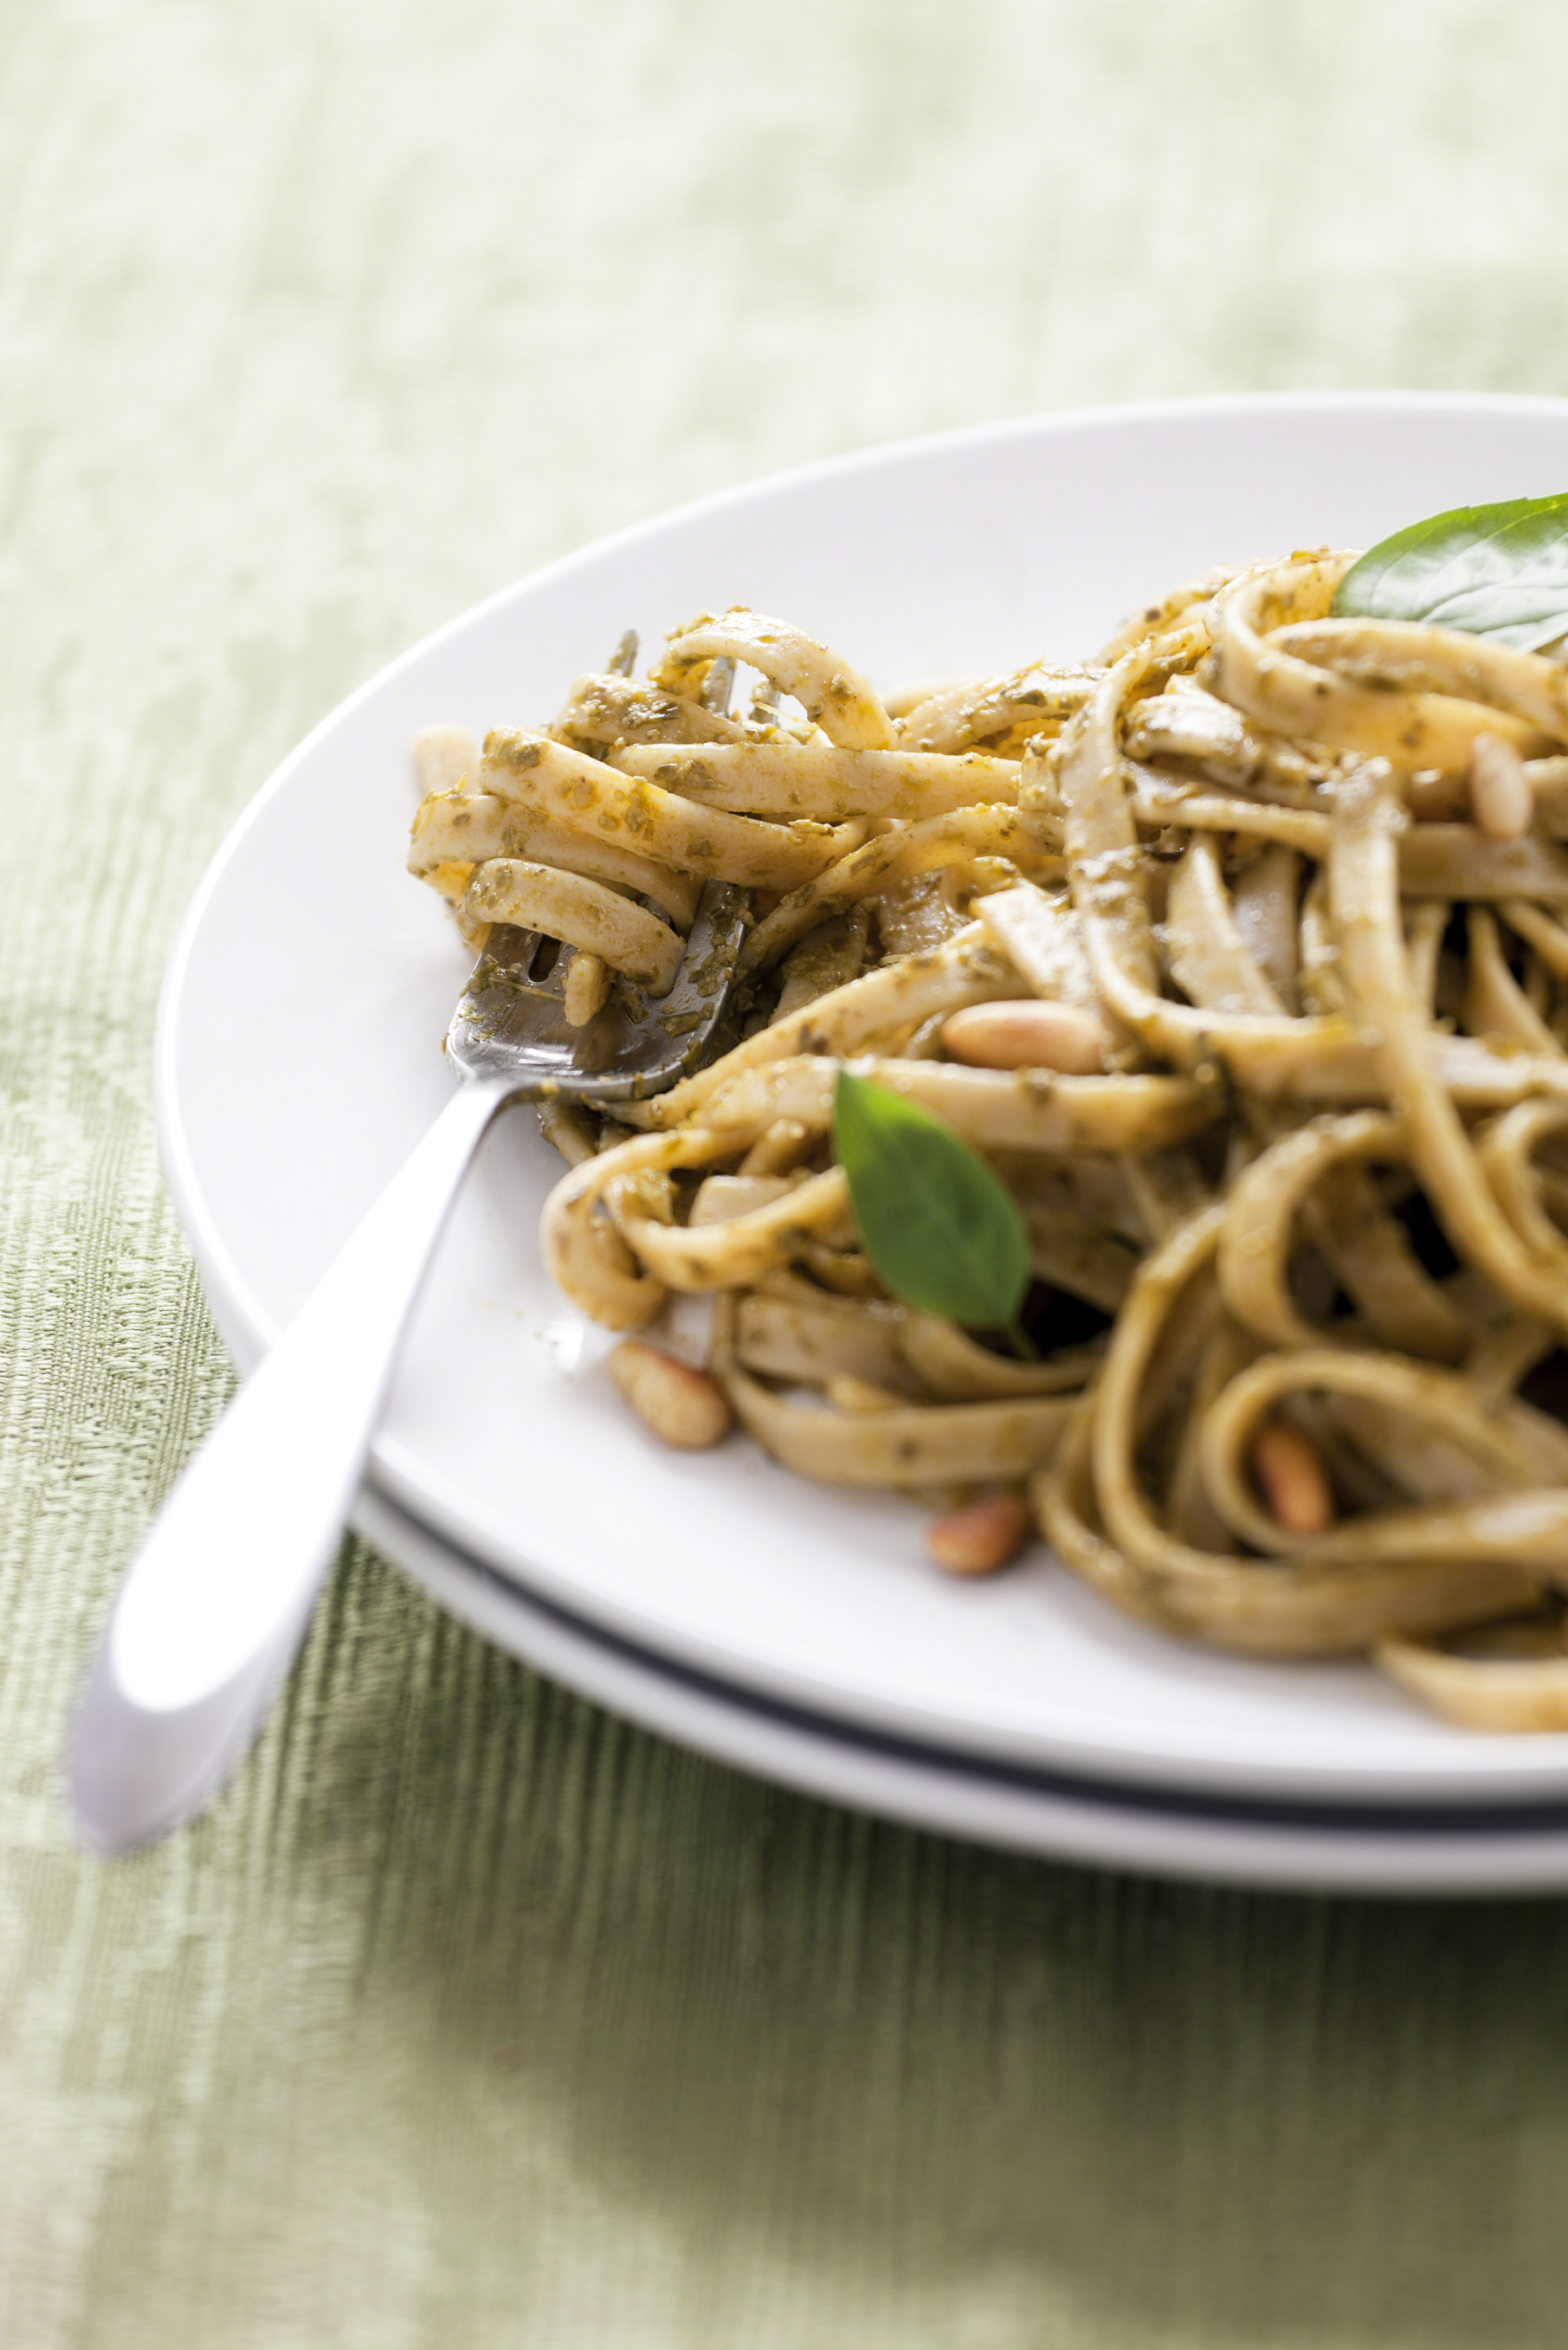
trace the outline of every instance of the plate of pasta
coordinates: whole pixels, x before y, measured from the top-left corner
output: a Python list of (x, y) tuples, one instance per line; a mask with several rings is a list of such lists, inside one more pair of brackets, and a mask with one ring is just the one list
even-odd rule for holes
[(1568, 687), (1553, 583), (1568, 404), (1372, 395), (1221, 400), (1003, 425), (836, 462), (709, 501), (570, 557), (451, 624), (333, 712), (266, 785), (209, 869), (170, 965), (156, 1065), (164, 1159), (221, 1328), (244, 1362), (285, 1322), (450, 1089), (438, 1044), (468, 970), (499, 922), (537, 935), (587, 1055), (600, 1026), (659, 1003), (705, 889), (745, 889), (751, 919), (721, 1045), (671, 1092), (592, 1115), (557, 1103), (511, 1111), (487, 1144), (427, 1283), (372, 1458), (371, 1483), (439, 1542), (659, 1662), (831, 1724), (979, 1761), (1175, 1794), (1374, 1806), (1546, 1804), (1568, 1785)]

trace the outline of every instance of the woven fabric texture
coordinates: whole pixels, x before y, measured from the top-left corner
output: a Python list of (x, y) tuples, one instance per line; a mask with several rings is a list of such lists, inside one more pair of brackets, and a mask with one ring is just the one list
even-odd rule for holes
[(1568, 390), (1562, 227), (1568, 215), (1568, 16), (1520, 0), (0, 0), (0, 2340), (11, 2350), (1552, 2350), (1568, 2285), (1568, 1905), (1449, 1907), (1263, 1898), (1066, 1870), (905, 1832), (767, 1788), (628, 1728), (483, 1647), (359, 1546), (348, 1546), (297, 1675), (246, 1770), (201, 1825), (124, 1866), (84, 1861), (67, 1835), (57, 1766), (67, 1702), (129, 1549), (230, 1387), (155, 1161), (148, 1059), (159, 972), (202, 864), (278, 758), (343, 693), (425, 629), (538, 563), (686, 497), (814, 456), (998, 415), (1208, 390), (1368, 385)]

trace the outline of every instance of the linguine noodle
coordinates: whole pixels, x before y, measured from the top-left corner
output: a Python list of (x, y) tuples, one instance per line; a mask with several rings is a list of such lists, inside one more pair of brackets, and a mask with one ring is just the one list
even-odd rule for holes
[[(719, 879), (755, 892), (729, 1047), (668, 1093), (603, 1119), (546, 1105), (543, 1127), (570, 1163), (544, 1211), (543, 1247), (554, 1279), (596, 1321), (652, 1335), (672, 1294), (714, 1298), (710, 1370), (752, 1437), (804, 1476), (909, 1491), (935, 1506), (1022, 1491), (1058, 1556), (1115, 1607), (1167, 1631), (1266, 1657), (1371, 1652), (1405, 1688), (1458, 1722), (1501, 1730), (1568, 1728), (1568, 671), (1553, 659), (1431, 626), (1329, 617), (1350, 556), (1320, 552), (1194, 583), (1142, 611), (1086, 666), (1038, 666), (885, 702), (837, 650), (742, 608), (680, 629), (643, 681), (629, 639), (541, 731), (423, 735), (410, 867), (451, 900), (468, 940), (511, 921), (566, 942), (568, 1016), (586, 1026), (613, 990), (654, 998), (670, 983), (702, 884)], [(865, 1253), (830, 1134), (840, 1065), (933, 1113), (990, 1162), (1017, 1200), (1029, 1236), (1031, 1357), (891, 1296)]]

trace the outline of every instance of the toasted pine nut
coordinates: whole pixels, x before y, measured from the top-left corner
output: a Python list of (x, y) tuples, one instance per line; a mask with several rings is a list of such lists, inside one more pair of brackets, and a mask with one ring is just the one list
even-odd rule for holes
[(1325, 1532), (1334, 1523), (1336, 1511), (1323, 1456), (1312, 1440), (1286, 1421), (1276, 1419), (1264, 1422), (1252, 1439), (1251, 1465), (1271, 1515), (1283, 1530), (1306, 1537)]
[(949, 1573), (961, 1575), (980, 1575), (996, 1571), (1011, 1560), (1025, 1542), (1033, 1523), (1029, 1504), (1022, 1493), (1006, 1492), (991, 1495), (965, 1505), (933, 1522), (926, 1533), (929, 1555)]
[(1091, 1008), (1043, 999), (999, 1001), (967, 1006), (949, 1015), (941, 1029), (942, 1043), (950, 1055), (971, 1065), (998, 1069), (1043, 1068), (1071, 1075), (1091, 1075), (1103, 1069), (1107, 1041), (1104, 1022)]
[(615, 1347), (608, 1358), (608, 1370), (618, 1388), (649, 1430), (665, 1443), (682, 1449), (706, 1449), (719, 1442), (732, 1426), (732, 1413), (724, 1393), (711, 1377), (639, 1340), (627, 1340)]
[(1534, 813), (1533, 794), (1520, 752), (1512, 743), (1495, 733), (1482, 731), (1471, 742), (1469, 767), (1469, 785), (1471, 811), (1476, 827), (1490, 838), (1516, 839), (1528, 829)]

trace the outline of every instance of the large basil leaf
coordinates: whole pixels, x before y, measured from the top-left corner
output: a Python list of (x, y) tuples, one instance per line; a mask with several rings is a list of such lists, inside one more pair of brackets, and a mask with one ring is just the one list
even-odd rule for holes
[(921, 1107), (840, 1067), (836, 1087), (833, 1131), (834, 1151), (846, 1171), (864, 1247), (888, 1288), (909, 1305), (973, 1327), (1007, 1329), (1020, 1339), (1018, 1315), (1030, 1277), (1028, 1238), (1018, 1205), (995, 1173), (954, 1131)]
[(1391, 536), (1362, 556), (1342, 580), (1331, 608), (1334, 616), (1426, 622), (1496, 639), (1519, 650), (1534, 650), (1568, 633), (1568, 494), (1447, 511)]

